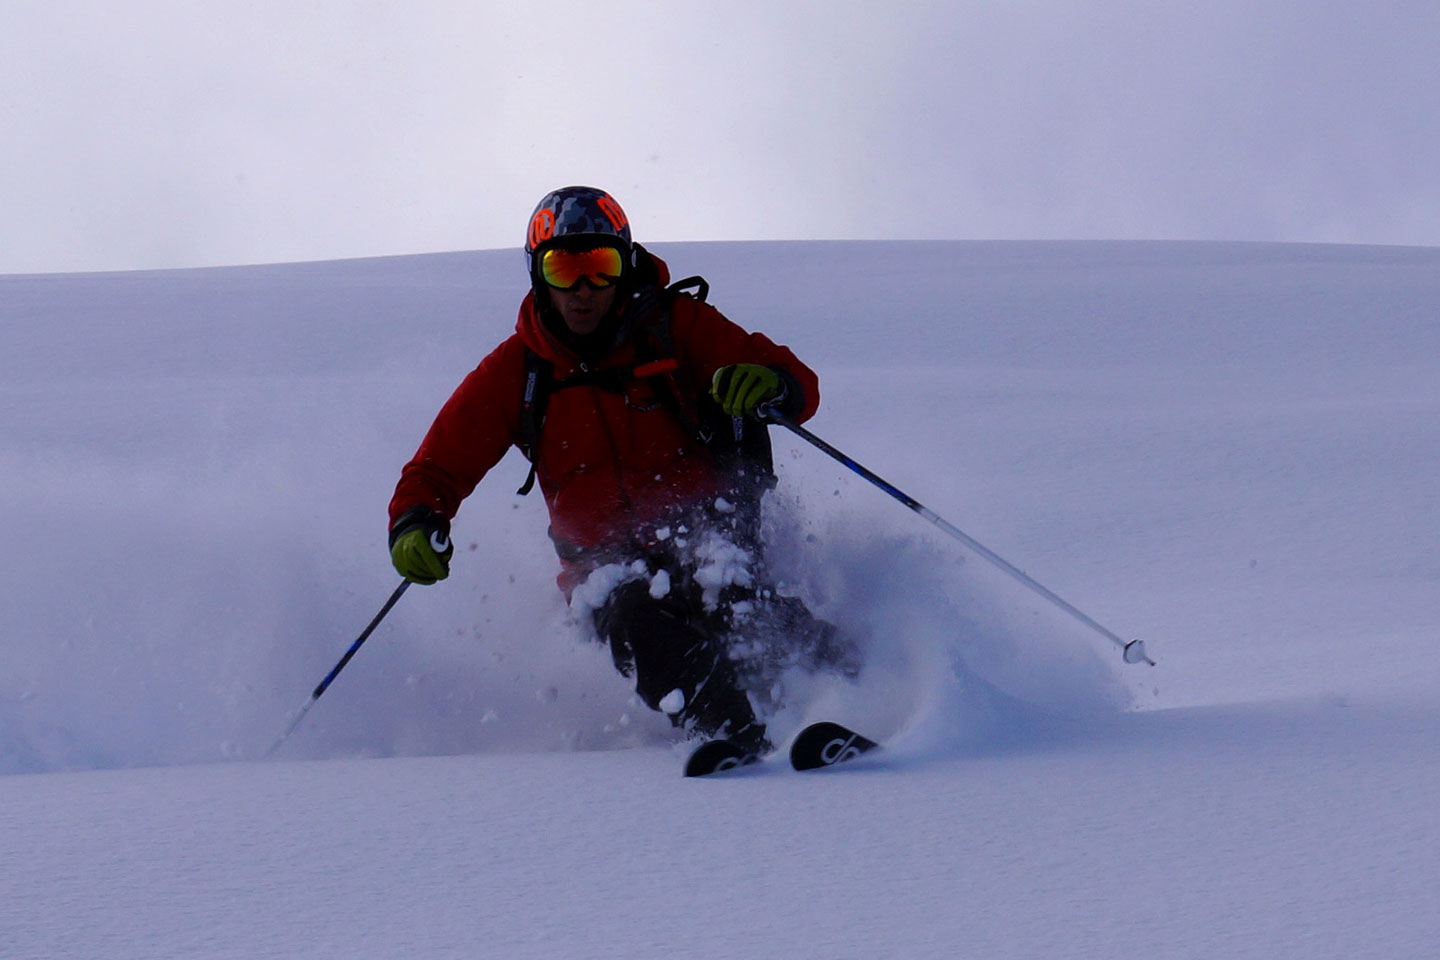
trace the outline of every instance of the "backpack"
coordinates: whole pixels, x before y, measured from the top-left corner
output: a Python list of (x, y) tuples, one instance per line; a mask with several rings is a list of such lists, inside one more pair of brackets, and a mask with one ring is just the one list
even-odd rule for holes
[(702, 277), (693, 276), (640, 296), (634, 307), (642, 320), (635, 332), (638, 364), (585, 370), (557, 380), (551, 363), (526, 346), (526, 364), (517, 445), (531, 464), (528, 476), (516, 494), (527, 495), (533, 487), (538, 467), (538, 448), (550, 397), (558, 390), (587, 385), (621, 393), (632, 379), (653, 379), (657, 396), (688, 433), (711, 451), (720, 467), (734, 476), (737, 493), (756, 497), (776, 484), (768, 426), (752, 418), (726, 416), (706, 389), (681, 382), (670, 327), (673, 304), (678, 296), (690, 296), (704, 303), (710, 286)]

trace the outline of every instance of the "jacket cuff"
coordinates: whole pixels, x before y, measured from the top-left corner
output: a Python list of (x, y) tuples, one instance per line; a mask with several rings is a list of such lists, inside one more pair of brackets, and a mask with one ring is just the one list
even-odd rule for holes
[(389, 532), (389, 547), (393, 548), (395, 541), (402, 535), (412, 529), (421, 527), (430, 533), (439, 532), (444, 539), (449, 539), (450, 521), (431, 507), (426, 505), (418, 505), (408, 509), (399, 515), (391, 526)]

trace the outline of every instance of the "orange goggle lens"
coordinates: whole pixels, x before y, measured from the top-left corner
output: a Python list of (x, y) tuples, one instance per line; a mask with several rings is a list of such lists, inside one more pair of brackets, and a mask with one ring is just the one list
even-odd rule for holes
[(596, 287), (608, 287), (620, 278), (623, 267), (623, 261), (620, 251), (613, 247), (603, 247), (585, 251), (573, 251), (555, 248), (545, 251), (541, 257), (541, 275), (548, 285), (561, 289), (571, 289), (583, 278)]

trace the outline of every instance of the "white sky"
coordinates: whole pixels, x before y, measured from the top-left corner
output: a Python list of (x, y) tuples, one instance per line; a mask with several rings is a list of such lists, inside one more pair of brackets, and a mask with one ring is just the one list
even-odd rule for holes
[(585, 182), (611, 189), (630, 214), (638, 239), (997, 238), (1190, 238), (1440, 244), (1440, 5), (1431, 0), (958, 0), (954, 2), (524, 2), (0, 0), (0, 273), (230, 264), (517, 246), (533, 203), (553, 186)]

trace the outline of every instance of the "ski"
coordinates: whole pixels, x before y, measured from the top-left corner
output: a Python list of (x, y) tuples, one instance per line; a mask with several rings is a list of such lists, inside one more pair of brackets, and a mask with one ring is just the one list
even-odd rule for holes
[(809, 724), (796, 736), (790, 747), (790, 762), (795, 770), (806, 770), (819, 769), (848, 761), (877, 748), (879, 744), (839, 724), (827, 721)]
[(684, 769), (684, 776), (689, 777), (707, 776), (755, 763), (760, 760), (761, 754), (752, 750), (748, 750), (734, 742), (723, 738), (709, 740), (699, 745), (689, 756)]
[[(852, 760), (879, 747), (878, 743), (838, 723), (825, 721), (809, 724), (792, 741), (789, 752), (791, 766), (798, 771), (820, 769)], [(684, 768), (685, 777), (703, 777), (750, 765), (762, 760), (766, 752), (758, 752), (723, 738), (704, 741), (691, 752)]]

